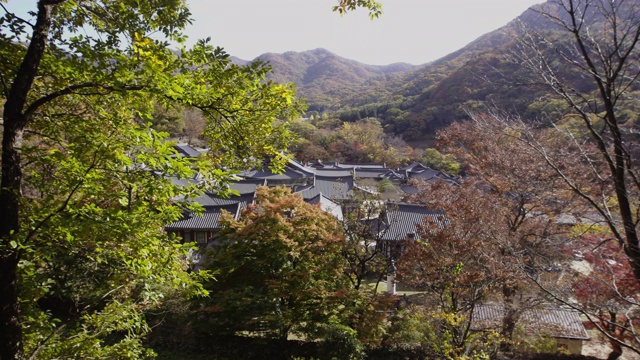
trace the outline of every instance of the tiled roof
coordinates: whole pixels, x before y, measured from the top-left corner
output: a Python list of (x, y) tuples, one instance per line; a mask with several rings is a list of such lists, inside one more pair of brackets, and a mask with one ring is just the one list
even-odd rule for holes
[(198, 197), (193, 199), (192, 202), (195, 202), (205, 207), (209, 206), (213, 206), (230, 205), (237, 203), (237, 201), (231, 201), (228, 199), (217, 198), (214, 194), (208, 192)]
[(316, 169), (304, 166), (293, 160), (289, 160), (285, 167), (284, 172), (280, 173), (274, 173), (267, 165), (261, 169), (256, 169), (244, 172), (238, 175), (246, 178), (253, 179), (283, 180), (292, 179), (313, 178)]
[[(570, 309), (552, 308), (536, 308), (523, 310), (518, 325), (524, 328), (528, 333), (537, 334), (545, 334), (557, 338), (585, 340), (589, 339), (578, 312)], [(476, 330), (499, 329), (501, 325), (503, 310), (502, 304), (484, 304), (476, 306), (474, 312), (471, 329)]]
[[(268, 167), (258, 170), (246, 171), (238, 175), (246, 179), (230, 183), (228, 187), (241, 195), (223, 199), (209, 192), (194, 200), (208, 209), (202, 217), (189, 217), (168, 226), (168, 230), (180, 226), (184, 228), (199, 228), (217, 226), (217, 216), (220, 207), (233, 207), (237, 210), (245, 207), (252, 202), (257, 186), (263, 185), (268, 186), (286, 185), (292, 188), (295, 193), (301, 194), (306, 201), (319, 203), (333, 213), (338, 205), (328, 199), (341, 200), (348, 198), (357, 189), (377, 194), (377, 190), (358, 186), (354, 181), (354, 171), (356, 177), (381, 179), (386, 177), (396, 180), (402, 180), (405, 174), (410, 173), (419, 177), (429, 178), (438, 176), (451, 177), (448, 174), (433, 170), (416, 163), (401, 169), (400, 173), (385, 167), (383, 163), (375, 164), (342, 164), (317, 162), (311, 166), (304, 166), (292, 160), (286, 165), (284, 173), (274, 174)], [(420, 205), (400, 204), (390, 207), (385, 213), (386, 232), (382, 239), (393, 240), (405, 239), (408, 234), (416, 234), (419, 225), (424, 224), (425, 216), (429, 216), (442, 227), (446, 217), (440, 212), (431, 211)], [(198, 178), (187, 180), (171, 179), (176, 183), (186, 184), (197, 182)]]
[(251, 179), (283, 180), (292, 179), (300, 179), (310, 177), (313, 175), (306, 174), (301, 171), (295, 170), (289, 167), (286, 167), (284, 172), (280, 173), (275, 173), (268, 168), (263, 168), (263, 169), (247, 171), (240, 174), (240, 176)]
[(444, 227), (445, 217), (442, 212), (430, 210), (423, 205), (405, 204), (393, 204), (386, 210), (386, 219), (387, 227), (382, 237), (383, 240), (401, 240), (406, 239), (408, 234), (417, 234), (419, 226), (425, 224), (425, 217), (431, 217), (440, 227)]
[(305, 190), (300, 192), (305, 200), (313, 198), (320, 194), (321, 194), (330, 199), (342, 199), (348, 197), (354, 186), (353, 178), (328, 178), (316, 176), (314, 186), (306, 188)]
[(184, 143), (185, 144), (177, 144), (175, 145), (175, 149), (177, 150), (179, 155), (181, 155), (185, 157), (197, 157), (202, 153), (188, 144)]
[[(250, 203), (252, 203), (256, 193), (249, 193), (247, 194), (243, 194), (239, 196), (231, 196), (228, 198), (223, 198), (212, 195), (211, 198), (213, 205), (218, 207), (222, 206), (226, 206), (241, 203), (245, 207)], [(204, 204), (201, 205), (205, 206)]]
[(353, 173), (352, 170), (348, 169), (342, 169), (336, 168), (328, 169), (322, 168), (324, 169), (317, 169), (316, 172), (317, 176), (330, 177), (353, 177)]
[(179, 186), (186, 186), (193, 185), (197, 184), (201, 182), (200, 176), (198, 175), (188, 179), (180, 178), (179, 178), (175, 176), (171, 176), (167, 177), (171, 182), (173, 184)]
[(336, 169), (338, 164), (337, 162), (324, 162), (320, 160), (316, 160), (316, 161), (308, 163), (308, 166), (317, 169), (323, 169), (321, 168), (330, 169)]
[(400, 187), (403, 192), (409, 194), (415, 194), (420, 193), (420, 190), (410, 185), (403, 185)]
[(422, 169), (415, 171), (408, 171), (408, 177), (411, 178), (420, 178), (425, 180), (429, 180), (442, 174), (440, 173), (442, 172), (429, 168), (425, 168), (427, 169)]
[(191, 200), (190, 202), (194, 202), (199, 204), (205, 207), (215, 207), (228, 206), (240, 203), (244, 203), (247, 204), (252, 202), (256, 192), (246, 193), (239, 196), (232, 195), (229, 197), (220, 197), (213, 193), (207, 192), (202, 195)]
[(412, 163), (404, 167), (398, 169), (398, 171), (406, 172), (408, 171), (412, 171), (416, 170), (417, 171), (425, 169), (427, 169), (427, 167), (421, 164), (416, 162), (412, 162)]
[(310, 204), (315, 205), (319, 204), (322, 210), (331, 214), (339, 220), (342, 221), (343, 219), (342, 208), (340, 205), (326, 197), (322, 194), (317, 194), (319, 195), (305, 201)]
[(355, 177), (358, 178), (374, 178), (379, 179), (383, 178), (384, 174), (388, 173), (390, 169), (384, 168), (356, 168), (355, 170), (354, 168)]
[(229, 183), (229, 188), (233, 190), (237, 191), (241, 194), (245, 194), (254, 193), (257, 187), (262, 185), (266, 185), (266, 179), (245, 179), (235, 182)]
[(432, 180), (439, 179), (447, 181), (453, 183), (458, 183), (456, 177), (450, 174), (445, 172), (432, 169), (428, 167), (425, 168), (423, 167), (418, 170), (418, 166), (412, 170), (407, 172), (407, 179), (417, 178), (422, 179), (427, 181)]
[(305, 166), (301, 164), (294, 160), (289, 160), (287, 166), (291, 167), (303, 173), (305, 173), (309, 176), (311, 176), (315, 173), (316, 169), (312, 167)]
[(207, 207), (201, 215), (187, 214), (184, 218), (166, 226), (166, 230), (179, 230), (183, 229), (200, 230), (216, 230), (220, 228), (219, 223), (219, 219), (223, 209), (237, 216), (241, 208), (241, 204), (237, 203), (229, 206), (213, 207)]
[(348, 169), (357, 168), (362, 169), (366, 168), (377, 169), (386, 169), (386, 167), (385, 163), (340, 163), (335, 165), (338, 166), (336, 167)]
[(390, 180), (406, 180), (405, 176), (393, 170), (390, 170), (388, 171), (381, 176), (384, 178), (386, 178)]

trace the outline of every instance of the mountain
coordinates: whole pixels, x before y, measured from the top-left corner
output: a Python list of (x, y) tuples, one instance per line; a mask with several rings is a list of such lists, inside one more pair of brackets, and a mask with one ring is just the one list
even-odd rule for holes
[[(386, 66), (373, 66), (342, 58), (326, 50), (320, 49), (298, 53), (290, 52), (283, 54), (263, 54), (259, 58), (270, 63), (273, 68), (272, 80), (280, 82), (295, 82), (300, 94), (308, 100), (309, 111), (330, 112), (337, 114), (343, 121), (353, 121), (366, 117), (375, 117), (379, 119), (387, 132), (401, 136), (415, 145), (431, 137), (439, 129), (453, 122), (468, 118), (466, 110), (478, 109), (488, 104), (531, 118), (541, 117), (550, 111), (561, 110), (562, 102), (555, 100), (547, 88), (535, 84), (538, 79), (532, 79), (529, 73), (512, 59), (519, 50), (518, 38), (524, 28), (537, 32), (545, 33), (561, 43), (567, 39), (539, 12), (541, 6), (547, 6), (546, 11), (555, 11), (553, 1), (540, 5), (535, 5), (520, 16), (496, 31), (485, 34), (461, 49), (433, 62), (418, 66), (403, 64), (394, 64)], [(595, 24), (598, 20), (598, 12), (587, 14)], [(574, 82), (580, 87), (581, 76), (576, 75)], [(559, 10), (555, 16), (563, 16)], [(553, 54), (547, 54), (553, 62)]]
[[(529, 29), (543, 29), (549, 25), (537, 11), (537, 4), (503, 27), (480, 37), (459, 50), (433, 62), (422, 66), (406, 74), (396, 84), (386, 84), (395, 87), (386, 91), (392, 94), (391, 99), (402, 99), (401, 104), (387, 99), (379, 99), (378, 104), (391, 104), (385, 108), (383, 105), (377, 112), (387, 131), (403, 136), (407, 140), (425, 139), (431, 136), (439, 129), (455, 121), (467, 119), (466, 109), (472, 109), (489, 104), (520, 114), (539, 115), (530, 113), (530, 105), (547, 94), (547, 89), (534, 86), (528, 77), (528, 72), (509, 59), (510, 54), (517, 50), (517, 38), (523, 26)], [(360, 109), (360, 116), (370, 114)], [(348, 119), (348, 115), (342, 117)]]
[[(402, 63), (380, 66), (369, 65), (344, 58), (323, 49), (300, 52), (287, 52), (283, 54), (267, 53), (256, 58), (271, 64), (270, 80), (282, 83), (295, 83), (299, 94), (307, 100), (309, 111), (338, 113), (343, 121), (352, 121), (366, 117), (376, 117), (381, 120), (387, 132), (400, 135), (409, 140), (423, 138), (432, 134), (439, 128), (466, 116), (461, 106), (487, 101), (506, 103), (517, 111), (525, 111), (530, 98), (518, 98), (513, 95), (513, 85), (507, 86), (501, 74), (513, 74), (517, 72), (515, 65), (504, 62), (503, 55), (514, 42), (519, 23), (533, 24), (540, 19), (532, 10), (527, 10), (524, 14), (502, 28), (482, 36), (461, 49), (433, 62), (418, 66)], [(241, 64), (248, 62), (234, 58), (234, 62)]]
[[(417, 67), (406, 63), (397, 63), (384, 66), (368, 65), (341, 57), (324, 49), (316, 49), (302, 52), (287, 52), (283, 54), (267, 53), (255, 58), (269, 63), (272, 68), (272, 72), (269, 76), (270, 80), (282, 83), (295, 83), (299, 94), (306, 98), (309, 105), (309, 111), (336, 111), (344, 106), (341, 100), (365, 89), (370, 87), (372, 82), (383, 81), (397, 77)], [(247, 62), (239, 59), (233, 59), (234, 63), (242, 64)]]

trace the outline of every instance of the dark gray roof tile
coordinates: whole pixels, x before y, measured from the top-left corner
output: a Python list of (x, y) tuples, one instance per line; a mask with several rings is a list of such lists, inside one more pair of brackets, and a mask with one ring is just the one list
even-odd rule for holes
[(353, 170), (347, 169), (338, 169), (334, 168), (332, 169), (318, 169), (316, 170), (316, 174), (317, 176), (328, 177), (340, 177), (344, 178), (349, 177), (353, 177)]
[[(523, 310), (518, 325), (524, 328), (524, 330), (531, 334), (545, 334), (557, 338), (588, 340), (589, 338), (585, 329), (579, 313), (570, 309), (547, 307), (549, 308), (541, 308), (527, 309)], [(482, 304), (475, 307), (472, 323), (472, 330), (478, 330), (499, 329), (501, 326), (503, 310), (502, 304)]]
[(354, 168), (365, 169), (363, 168), (380, 169), (386, 169), (386, 167), (385, 163), (338, 163), (337, 167), (350, 169)]
[(417, 234), (419, 227), (425, 224), (425, 216), (430, 218), (443, 228), (446, 221), (445, 215), (440, 211), (429, 210), (424, 205), (404, 204), (391, 204), (386, 212), (386, 219), (387, 227), (382, 237), (383, 240), (402, 240), (406, 239), (408, 234)]
[(304, 199), (310, 199), (320, 194), (322, 194), (330, 199), (343, 199), (348, 197), (354, 187), (354, 183), (352, 177), (344, 178), (336, 178), (316, 176), (314, 185), (305, 189), (304, 191), (300, 191)]
[(247, 194), (254, 193), (257, 187), (266, 185), (266, 179), (244, 179), (229, 184), (229, 188), (233, 190), (237, 191), (241, 194)]
[(365, 178), (369, 178), (382, 179), (384, 175), (385, 174), (390, 170), (386, 168), (356, 168), (355, 170), (354, 168), (355, 177), (358, 178), (364, 179)]
[(227, 206), (213, 207), (206, 207), (204, 212), (200, 215), (192, 214), (186, 214), (184, 218), (166, 226), (166, 230), (181, 230), (185, 229), (194, 230), (215, 230), (220, 229), (219, 220), (223, 209), (235, 215), (239, 213), (240, 203)]
[(177, 151), (179, 155), (181, 155), (185, 157), (197, 157), (202, 153), (188, 144), (184, 143), (182, 144), (177, 144), (174, 146)]
[(319, 205), (323, 211), (327, 212), (331, 214), (339, 220), (343, 220), (342, 208), (339, 204), (333, 201), (320, 193), (316, 196), (312, 198), (304, 201), (310, 204), (315, 205)]

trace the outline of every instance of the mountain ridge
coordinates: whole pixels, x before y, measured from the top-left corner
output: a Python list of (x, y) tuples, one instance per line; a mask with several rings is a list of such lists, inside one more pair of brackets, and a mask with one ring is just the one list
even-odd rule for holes
[(534, 85), (525, 70), (508, 58), (517, 48), (517, 38), (523, 28), (547, 32), (555, 30), (539, 12), (543, 5), (554, 12), (553, 3), (549, 2), (530, 7), (516, 18), (498, 29), (480, 36), (462, 48), (431, 62), (420, 65), (401, 63), (385, 65), (369, 65), (341, 57), (325, 49), (315, 49), (302, 52), (266, 53), (256, 58), (269, 63), (273, 72), (269, 76), (270, 80), (283, 83), (296, 83), (299, 95), (306, 99), (309, 106), (309, 113), (332, 112), (344, 121), (354, 121), (367, 117), (375, 117), (380, 121), (387, 133), (401, 136), (406, 140), (417, 140), (431, 138), (437, 130), (453, 122), (468, 119), (467, 111), (489, 104), (534, 118), (542, 115), (545, 105), (544, 100), (551, 97), (548, 91)]

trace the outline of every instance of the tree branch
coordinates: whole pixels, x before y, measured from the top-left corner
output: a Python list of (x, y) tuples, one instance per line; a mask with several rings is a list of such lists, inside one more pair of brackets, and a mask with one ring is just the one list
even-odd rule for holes
[(49, 94), (33, 102), (27, 109), (24, 115), (28, 119), (42, 106), (60, 97), (76, 93), (77, 90), (92, 88), (98, 90), (94, 93), (83, 93), (83, 95), (105, 95), (112, 92), (123, 91), (135, 91), (144, 89), (146, 86), (138, 85), (130, 85), (119, 88), (111, 86), (107, 86), (95, 83), (85, 83), (72, 85), (65, 88)]

